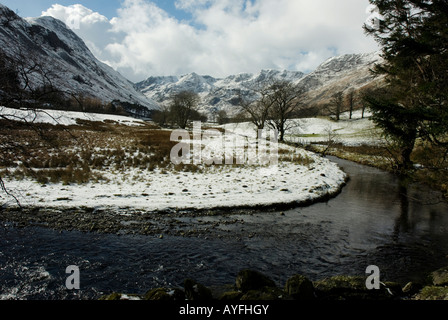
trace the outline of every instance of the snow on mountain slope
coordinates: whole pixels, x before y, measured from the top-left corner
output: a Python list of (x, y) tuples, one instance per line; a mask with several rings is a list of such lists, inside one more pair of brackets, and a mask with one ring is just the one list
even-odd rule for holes
[(81, 39), (61, 21), (50, 17), (46, 17), (22, 19), (6, 7), (0, 4), (0, 46), (10, 56), (20, 59), (20, 57), (29, 57), (41, 63), (51, 76), (54, 85), (60, 89), (67, 91), (97, 98), (105, 102), (116, 100), (141, 105), (150, 109), (158, 109), (158, 104), (146, 97), (134, 87), (132, 83), (110, 67), (96, 59)]
[(257, 74), (242, 73), (221, 79), (217, 79), (210, 76), (201, 76), (194, 73), (181, 76), (159, 77), (151, 77), (144, 81), (137, 84), (137, 88), (150, 98), (162, 104), (168, 102), (173, 94), (184, 90), (193, 91), (199, 94), (202, 99), (200, 111), (210, 114), (224, 109), (230, 115), (240, 112), (237, 103), (238, 91), (248, 95), (252, 94), (248, 88), (265, 86), (272, 80), (284, 80), (292, 82), (305, 91), (304, 101), (308, 106), (323, 105), (329, 101), (333, 95), (339, 91), (346, 91), (350, 89), (358, 90), (377, 81), (369, 71), (372, 67), (381, 60), (378, 52), (363, 54), (349, 54), (331, 58), (324, 62), (313, 72), (306, 75), (302, 72), (292, 71), (263, 70)]
[(358, 90), (364, 87), (376, 84), (380, 82), (381, 78), (375, 78), (370, 71), (374, 66), (382, 61), (379, 52), (359, 54), (349, 54), (330, 58), (324, 62), (314, 71), (302, 78), (297, 84), (306, 91), (305, 102), (309, 105), (323, 105), (329, 102), (332, 96), (338, 92), (342, 92), (347, 93), (348, 90)]
[(178, 77), (174, 76), (162, 77), (151, 77), (144, 81), (137, 83), (137, 88), (148, 97), (162, 104), (167, 103), (173, 94), (183, 91), (192, 91), (199, 94), (201, 98), (201, 103), (199, 107), (199, 111), (210, 114), (217, 111), (224, 110), (231, 115), (239, 112), (237, 101), (239, 89), (247, 93), (247, 89), (258, 85), (262, 85), (273, 79), (280, 80), (286, 80), (296, 82), (304, 76), (302, 72), (288, 71), (264, 70), (257, 74), (243, 73), (231, 76), (221, 79), (214, 78), (210, 76), (205, 76), (194, 73), (189, 74)]

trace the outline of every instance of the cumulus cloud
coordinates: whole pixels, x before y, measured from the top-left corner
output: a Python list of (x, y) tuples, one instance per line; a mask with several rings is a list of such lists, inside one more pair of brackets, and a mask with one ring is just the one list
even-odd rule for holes
[(46, 11), (42, 12), (42, 16), (52, 16), (66, 23), (68, 27), (72, 28), (86, 43), (93, 53), (98, 57), (102, 57), (104, 48), (112, 40), (107, 34), (110, 27), (110, 22), (106, 17), (97, 12), (95, 12), (79, 4), (64, 6), (58, 4), (54, 4)]
[(177, 19), (148, 0), (125, 0), (117, 11), (117, 16), (110, 20), (100, 14), (80, 5), (67, 6), (55, 5), (42, 14), (50, 15), (65, 21), (75, 18), (80, 20), (79, 29), (75, 30), (85, 41), (99, 59), (108, 63), (133, 81), (141, 80), (153, 75), (176, 75), (194, 72), (216, 76), (223, 76), (243, 72), (255, 72), (268, 68), (311, 71), (329, 57), (337, 54), (369, 52), (378, 49), (374, 41), (363, 34), (362, 27), (368, 17), (366, 10), (369, 4), (367, 0), (185, 0), (177, 0), (175, 4), (177, 9), (187, 11), (193, 19), (187, 21)]

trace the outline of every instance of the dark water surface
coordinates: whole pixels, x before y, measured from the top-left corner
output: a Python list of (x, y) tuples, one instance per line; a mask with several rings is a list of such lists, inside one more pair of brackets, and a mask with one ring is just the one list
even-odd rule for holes
[[(215, 237), (199, 238), (136, 236), (89, 234), (77, 232), (60, 232), (39, 228), (17, 229), (4, 224), (0, 227), (0, 299), (93, 299), (113, 291), (141, 294), (154, 287), (182, 287), (185, 278), (193, 278), (207, 286), (233, 283), (236, 275), (241, 269), (250, 268), (258, 270), (268, 275), (281, 287), (290, 276), (298, 273), (308, 276), (312, 281), (339, 274), (364, 275), (368, 265), (377, 265), (381, 271), (381, 280), (404, 283), (422, 280), (427, 273), (448, 264), (448, 204), (442, 201), (439, 194), (421, 186), (401, 187), (397, 178), (385, 172), (346, 161), (333, 158), (352, 178), (338, 197), (327, 202), (283, 212), (261, 212), (250, 215), (237, 215), (229, 217), (239, 223), (219, 225), (223, 229), (227, 229), (229, 237), (220, 239)], [(81, 290), (70, 291), (65, 287), (66, 267), (72, 265), (79, 266)], [(204, 220), (222, 219), (218, 217), (202, 218)]]

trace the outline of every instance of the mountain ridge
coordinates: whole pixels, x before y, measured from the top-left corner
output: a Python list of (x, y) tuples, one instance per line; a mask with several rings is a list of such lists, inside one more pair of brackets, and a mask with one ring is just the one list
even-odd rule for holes
[(97, 59), (88, 48), (84, 41), (80, 38), (60, 20), (48, 16), (35, 18), (21, 18), (7, 7), (0, 4), (0, 44), (4, 52), (12, 58), (31, 57), (40, 63), (52, 76), (52, 80), (58, 89), (76, 94), (80, 94), (96, 98), (106, 103), (117, 101), (130, 104), (140, 105), (149, 110), (154, 110), (159, 108), (158, 104), (145, 96), (135, 88), (134, 84), (112, 68)]
[(337, 91), (345, 92), (352, 90), (358, 91), (369, 86), (376, 85), (377, 81), (370, 71), (373, 66), (381, 61), (379, 51), (374, 52), (357, 54), (348, 54), (332, 57), (323, 62), (313, 71), (307, 74), (299, 71), (264, 69), (257, 73), (240, 73), (221, 78), (217, 78), (207, 75), (199, 75), (195, 72), (179, 76), (152, 76), (143, 81), (136, 83), (137, 89), (150, 98), (163, 105), (169, 103), (171, 95), (183, 91), (193, 91), (201, 97), (200, 111), (209, 114), (224, 110), (229, 114), (234, 115), (241, 111), (237, 104), (239, 92), (249, 93), (251, 87), (256, 85), (263, 86), (273, 80), (285, 80), (293, 83), (304, 91), (304, 103), (317, 108), (323, 108)]
[(210, 114), (222, 110), (234, 114), (239, 112), (237, 104), (238, 93), (241, 91), (247, 93), (248, 88), (253, 87), (258, 83), (262, 84), (272, 79), (283, 80), (296, 81), (304, 76), (304, 73), (296, 71), (265, 69), (256, 74), (250, 73), (241, 73), (228, 76), (224, 78), (217, 78), (207, 75), (199, 75), (194, 72), (179, 76), (167, 76), (151, 77), (136, 84), (137, 89), (151, 99), (163, 105), (168, 103), (172, 95), (181, 91), (192, 91), (198, 94), (201, 98), (201, 102), (199, 108), (201, 112)]

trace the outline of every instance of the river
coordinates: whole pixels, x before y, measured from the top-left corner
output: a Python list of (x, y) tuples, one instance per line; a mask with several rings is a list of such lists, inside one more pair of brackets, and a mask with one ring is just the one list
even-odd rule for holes
[[(248, 215), (238, 214), (226, 216), (235, 223), (219, 224), (220, 231), (227, 233), (228, 237), (189, 237), (167, 236), (113, 235), (67, 231), (60, 232), (38, 227), (16, 228), (4, 222), (0, 228), (0, 299), (45, 300), (95, 299), (110, 292), (145, 293), (148, 289), (158, 287), (182, 287), (185, 278), (192, 278), (207, 286), (232, 284), (239, 270), (250, 268), (263, 272), (281, 286), (294, 274), (302, 274), (314, 281), (335, 275), (364, 275), (368, 265), (379, 266), (382, 281), (396, 281), (403, 285), (410, 281), (422, 281), (428, 272), (448, 265), (448, 204), (441, 200), (440, 194), (420, 185), (403, 187), (395, 176), (377, 169), (364, 166), (340, 159), (330, 158), (340, 165), (351, 178), (339, 196), (326, 202), (282, 212), (258, 212)], [(76, 265), (80, 271), (80, 290), (68, 290), (65, 285), (66, 267)], [(216, 219), (222, 222), (223, 217), (203, 217), (199, 218), (186, 218), (191, 223), (206, 220), (211, 223)]]

